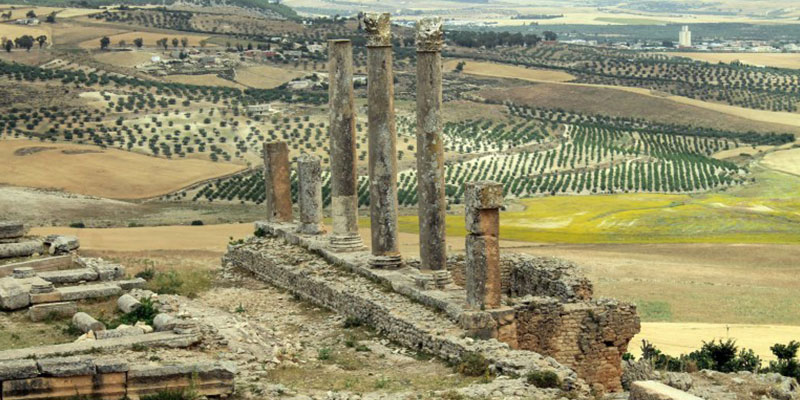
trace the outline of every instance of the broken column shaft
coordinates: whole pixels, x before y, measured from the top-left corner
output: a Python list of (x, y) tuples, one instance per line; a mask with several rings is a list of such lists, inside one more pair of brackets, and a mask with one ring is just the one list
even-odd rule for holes
[(306, 234), (319, 234), (323, 232), (321, 225), (322, 215), (322, 197), (321, 174), (321, 164), (319, 158), (308, 154), (302, 154), (297, 159), (298, 199), (300, 218), (300, 224), (298, 228), (298, 232)]
[(402, 263), (399, 250), (397, 226), (398, 220), (396, 138), (396, 128), (394, 104), (393, 67), (390, 14), (367, 14), (364, 21), (367, 34), (368, 112), (370, 199), (372, 266), (384, 268), (396, 268)]
[(476, 309), (488, 309), (500, 307), (502, 293), (499, 248), (499, 212), (503, 199), (503, 188), (499, 183), (488, 181), (481, 181), (466, 184), (465, 193), (465, 225), (468, 233), (466, 239), (466, 262), (465, 275), (467, 298), (467, 304)]
[(445, 217), (446, 207), (444, 176), (444, 164), (441, 107), (442, 103), (442, 69), (441, 52), (443, 44), (443, 31), (441, 18), (427, 18), (418, 21), (416, 38), (417, 50), (417, 161), (421, 268), (425, 270), (441, 271), (446, 269)]
[(330, 40), (329, 45), (329, 55), (330, 149), (331, 181), (331, 206), (333, 221), (333, 231), (330, 239), (332, 251), (353, 251), (363, 249), (363, 244), (358, 232), (357, 215), (358, 208), (356, 158), (355, 114), (353, 75), (352, 45), (350, 40)]
[(267, 220), (271, 222), (292, 222), (292, 207), (289, 160), (288, 157), (289, 153), (287, 144), (284, 142), (271, 142), (264, 144), (264, 161), (265, 191), (266, 195), (265, 200), (267, 212)]

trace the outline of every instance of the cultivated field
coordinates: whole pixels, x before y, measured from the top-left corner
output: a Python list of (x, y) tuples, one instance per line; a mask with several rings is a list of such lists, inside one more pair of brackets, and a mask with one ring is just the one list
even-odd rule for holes
[[(0, 37), (4, 37), (12, 40), (15, 38), (20, 37), (25, 35), (29, 35), (35, 38), (39, 36), (44, 35), (48, 37), (48, 43), (50, 43), (52, 38), (50, 30), (43, 26), (29, 26), (17, 25), (13, 23), (2, 23), (0, 26)], [(23, 48), (17, 51), (24, 51)], [(34, 47), (38, 48), (38, 44)]]
[(467, 74), (481, 76), (518, 79), (536, 82), (567, 82), (574, 79), (574, 76), (562, 71), (537, 69), (526, 68), (503, 64), (465, 60), (449, 60), (444, 63), (443, 69), (446, 71), (454, 71), (459, 62), (465, 62), (463, 72)]
[(158, 53), (142, 51), (127, 51), (123, 52), (103, 52), (94, 54), (93, 58), (102, 63), (120, 67), (124, 67), (131, 68), (144, 63), (150, 62), (152, 56), (158, 55)]
[(790, 150), (774, 152), (766, 155), (762, 163), (766, 167), (795, 175), (800, 176), (800, 149), (794, 149)]
[(169, 82), (181, 83), (195, 85), (207, 85), (224, 87), (243, 88), (243, 86), (229, 80), (221, 78), (214, 74), (205, 74), (191, 75), (177, 74), (175, 75), (167, 75), (164, 79)]
[(0, 183), (11, 185), (41, 188), (56, 188), (75, 193), (118, 199), (136, 199), (153, 197), (167, 193), (201, 180), (232, 173), (241, 169), (240, 166), (193, 159), (179, 160), (169, 160), (113, 149), (103, 149), (93, 146), (44, 143), (27, 140), (2, 140), (0, 144), (0, 159), (5, 160), (0, 165)]
[(672, 56), (681, 57), (685, 57), (701, 61), (716, 63), (722, 62), (727, 63), (738, 61), (742, 63), (757, 66), (765, 66), (781, 68), (800, 69), (800, 53), (712, 53), (704, 52), (700, 53), (682, 52), (677, 52), (673, 53), (665, 53)]
[(236, 81), (246, 86), (255, 88), (266, 89), (270, 89), (281, 85), (286, 82), (304, 75), (303, 73), (296, 70), (287, 69), (264, 65), (252, 66), (239, 69), (236, 72)]

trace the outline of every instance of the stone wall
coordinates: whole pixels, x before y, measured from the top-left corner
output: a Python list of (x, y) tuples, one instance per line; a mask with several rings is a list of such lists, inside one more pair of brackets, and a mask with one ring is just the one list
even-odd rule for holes
[(550, 356), (573, 369), (599, 392), (622, 390), (620, 378), (622, 374), (621, 356), (626, 352), (629, 341), (640, 329), (640, 323), (634, 305), (610, 300), (595, 300), (565, 303), (551, 297), (528, 297), (515, 307), (516, 313), (517, 340), (519, 348), (536, 351)]

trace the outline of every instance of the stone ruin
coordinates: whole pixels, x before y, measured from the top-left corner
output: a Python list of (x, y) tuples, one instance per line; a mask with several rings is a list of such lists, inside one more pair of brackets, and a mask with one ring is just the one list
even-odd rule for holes
[(17, 222), (0, 222), (0, 312), (12, 312), (26, 309), (31, 321), (36, 322), (58, 319), (70, 319), (73, 327), (83, 333), (75, 342), (18, 349), (0, 349), (0, 400), (97, 398), (102, 399), (137, 398), (167, 390), (191, 390), (202, 396), (227, 396), (233, 393), (235, 370), (229, 365), (208, 361), (186, 364), (155, 365), (129, 362), (107, 353), (150, 347), (187, 348), (201, 342), (203, 338), (192, 323), (167, 313), (156, 314), (152, 327), (141, 322), (133, 326), (121, 325), (111, 330), (87, 313), (79, 311), (78, 302), (84, 300), (113, 298), (118, 296), (117, 305), (121, 313), (129, 313), (142, 306), (141, 300), (153, 294), (139, 289), (147, 283), (143, 278), (125, 279), (125, 267), (97, 258), (80, 257), (77, 253), (79, 242), (75, 236), (52, 235), (44, 238), (27, 237), (24, 225)]
[[(475, 352), (489, 360), (491, 372), (513, 378), (537, 371), (553, 371), (559, 376), (562, 390), (582, 397), (589, 394), (621, 391), (622, 358), (632, 337), (639, 332), (640, 322), (634, 305), (609, 299), (594, 299), (592, 283), (580, 273), (578, 266), (561, 260), (517, 254), (499, 254), (499, 210), (503, 203), (502, 185), (492, 182), (467, 182), (465, 191), (466, 253), (453, 255), (446, 254), (443, 138), (442, 133), (442, 22), (439, 18), (422, 19), (417, 26), (417, 158), (419, 198), (420, 260), (404, 259), (400, 256), (397, 221), (397, 172), (391, 38), (388, 14), (368, 14), (365, 20), (367, 43), (371, 248), (366, 251), (358, 234), (354, 140), (355, 126), (352, 75), (352, 46), (348, 40), (330, 41), (330, 118), (333, 233), (327, 234), (321, 229), (320, 164), (313, 156), (301, 155), (298, 159), (299, 195), (299, 223), (292, 220), (288, 174), (290, 168), (285, 143), (265, 144), (265, 168), (267, 199), (267, 220), (255, 223), (256, 236), (240, 244), (232, 244), (222, 262), (252, 272), (259, 278), (310, 301), (366, 323), (400, 344), (456, 363)], [(292, 258), (287, 255), (299, 249), (318, 258)]]

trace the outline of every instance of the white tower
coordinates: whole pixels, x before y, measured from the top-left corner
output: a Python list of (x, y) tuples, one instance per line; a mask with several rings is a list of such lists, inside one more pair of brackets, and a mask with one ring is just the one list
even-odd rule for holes
[(692, 36), (688, 26), (683, 26), (680, 32), (679, 33), (679, 47), (686, 47), (684, 48), (692, 47)]

